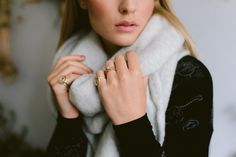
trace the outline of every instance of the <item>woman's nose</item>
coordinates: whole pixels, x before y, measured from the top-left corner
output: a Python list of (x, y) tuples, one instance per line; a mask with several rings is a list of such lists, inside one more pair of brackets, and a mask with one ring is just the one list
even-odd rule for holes
[(136, 9), (136, 4), (134, 3), (137, 3), (137, 0), (121, 0), (119, 7), (119, 12), (122, 14), (126, 14), (135, 13)]

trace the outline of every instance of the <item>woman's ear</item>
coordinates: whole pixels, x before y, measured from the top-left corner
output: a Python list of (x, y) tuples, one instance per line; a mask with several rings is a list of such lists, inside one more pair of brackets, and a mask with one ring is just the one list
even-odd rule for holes
[(86, 0), (79, 0), (79, 4), (81, 8), (86, 10), (87, 8)]

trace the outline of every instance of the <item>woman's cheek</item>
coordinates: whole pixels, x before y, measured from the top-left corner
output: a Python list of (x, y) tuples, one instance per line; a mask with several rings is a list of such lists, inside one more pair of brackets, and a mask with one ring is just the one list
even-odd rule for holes
[(105, 2), (100, 2), (100, 0), (96, 0), (92, 2), (90, 2), (88, 11), (89, 15), (90, 22), (92, 26), (95, 30), (102, 28), (104, 29), (104, 25), (106, 24), (106, 21), (110, 21), (105, 18), (106, 17), (108, 17), (108, 13), (111, 13), (109, 9), (108, 8), (110, 7), (105, 5)]

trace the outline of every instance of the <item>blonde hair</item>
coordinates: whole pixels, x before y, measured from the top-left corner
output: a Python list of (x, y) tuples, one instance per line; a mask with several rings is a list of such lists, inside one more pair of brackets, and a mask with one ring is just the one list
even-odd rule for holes
[[(79, 4), (79, 0), (66, 0), (65, 8), (63, 17), (62, 21), (62, 25), (59, 42), (58, 43), (57, 49), (68, 39), (73, 35), (78, 32), (84, 31), (88, 31), (91, 27), (89, 23), (88, 14), (87, 16), (87, 11), (82, 9), (81, 8)], [(178, 31), (182, 33), (185, 39), (185, 43), (184, 44), (185, 48), (189, 50), (192, 56), (197, 57), (197, 52), (196, 54), (195, 46), (190, 36), (184, 27), (179, 20), (175, 15), (171, 7), (170, 8), (170, 4), (169, 0), (155, 0), (154, 14), (155, 13), (156, 13), (166, 18)]]

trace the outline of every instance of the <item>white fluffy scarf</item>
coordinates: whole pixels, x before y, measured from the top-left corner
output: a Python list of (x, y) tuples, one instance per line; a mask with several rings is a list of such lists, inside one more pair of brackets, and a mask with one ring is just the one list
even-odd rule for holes
[[(110, 58), (106, 54), (103, 49), (99, 38), (95, 32), (91, 30), (88, 34), (82, 35), (76, 35), (70, 38), (59, 50), (54, 59), (53, 64), (55, 64), (59, 57), (70, 54), (82, 54), (86, 56), (85, 64), (93, 69), (95, 73), (83, 75), (74, 81), (71, 86), (69, 92), (70, 99), (72, 102), (84, 116), (84, 122), (83, 129), (88, 139), (88, 144), (87, 157), (119, 157), (119, 153), (115, 136), (111, 121), (109, 119), (105, 113), (101, 102), (101, 98), (95, 85), (94, 86), (94, 81), (96, 74), (95, 72), (103, 67), (108, 59), (114, 60), (116, 55), (123, 55), (128, 50), (135, 51), (138, 55), (140, 62), (142, 71), (144, 75), (148, 75), (149, 79), (147, 91), (147, 116), (152, 126), (152, 130), (157, 140), (162, 145), (164, 141), (165, 131), (165, 114), (168, 104), (177, 63), (179, 59), (186, 55), (189, 55), (189, 51), (184, 48), (184, 39), (181, 33), (176, 30), (165, 18), (155, 13), (151, 18), (137, 39), (132, 45), (122, 48), (118, 51)], [(53, 109), (55, 113), (55, 108), (53, 108)]]

